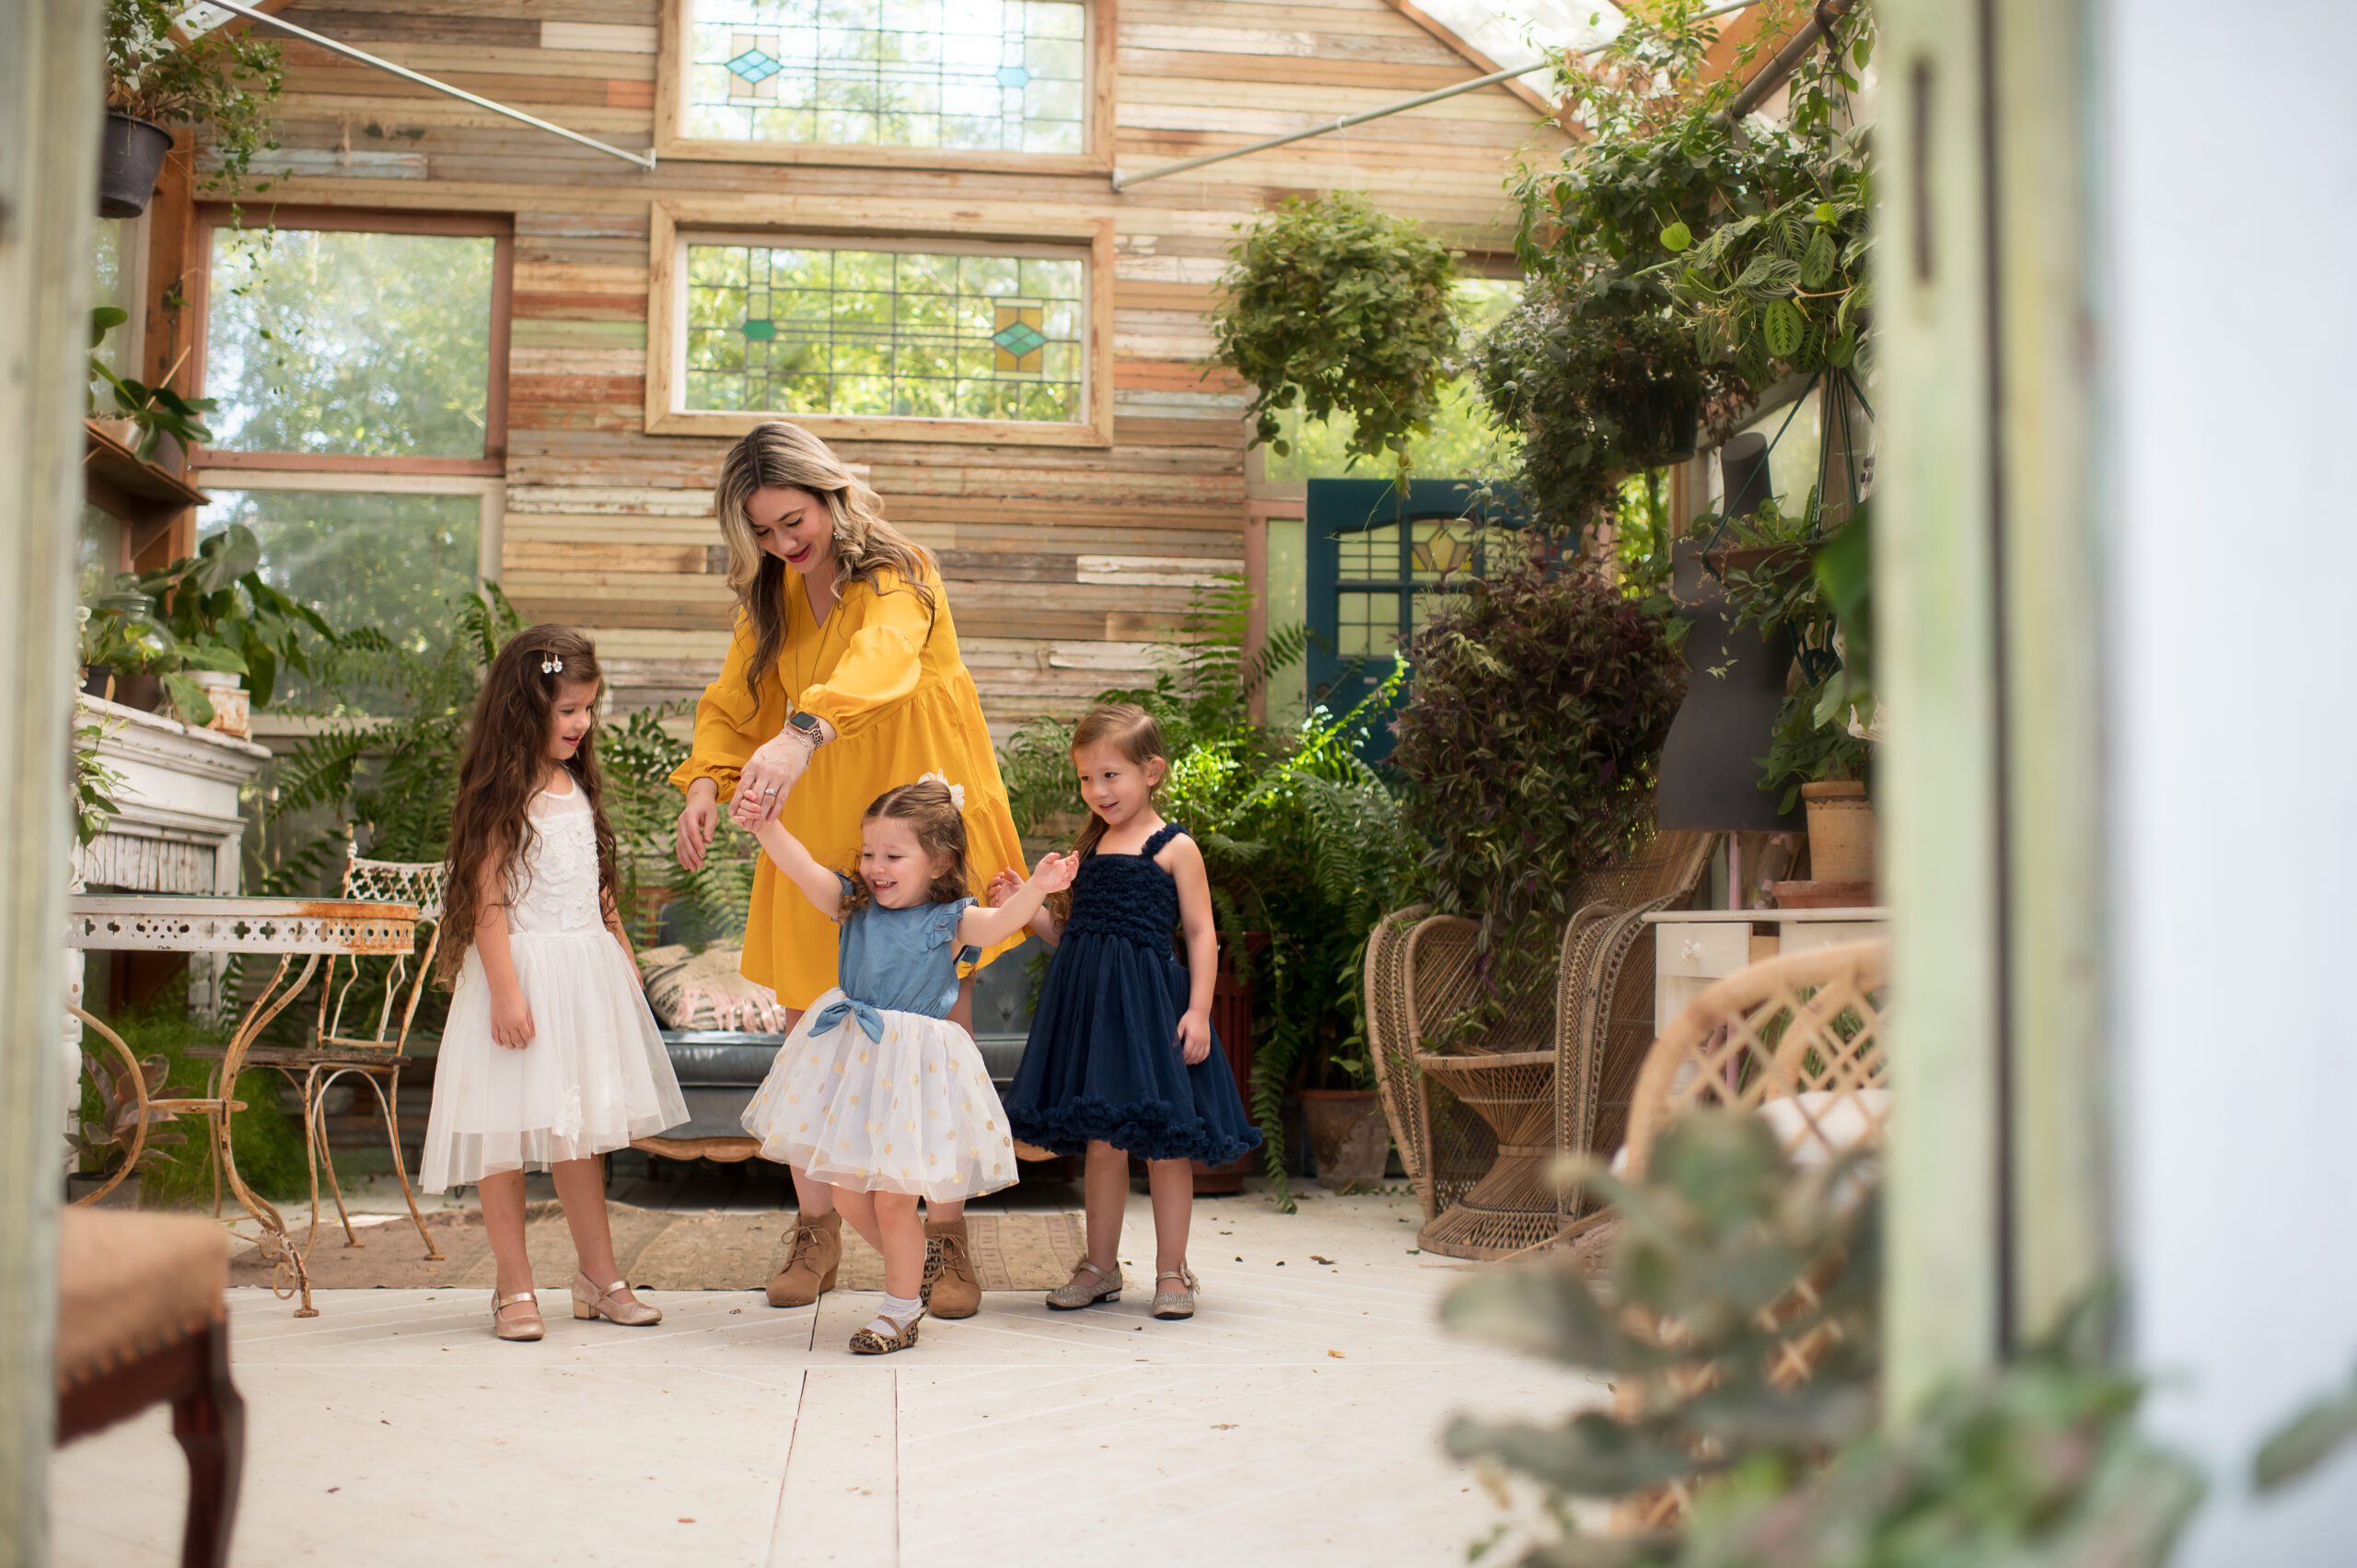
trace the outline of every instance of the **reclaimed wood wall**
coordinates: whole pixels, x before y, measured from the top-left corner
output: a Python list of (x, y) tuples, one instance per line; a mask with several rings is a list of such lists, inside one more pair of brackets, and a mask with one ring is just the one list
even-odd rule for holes
[[(623, 704), (695, 694), (717, 666), (729, 620), (708, 490), (726, 441), (644, 434), (650, 211), (654, 201), (772, 195), (840, 200), (851, 213), (875, 199), (952, 200), (994, 215), (1110, 215), (1118, 222), (1112, 446), (1048, 448), (884, 442), (845, 443), (900, 524), (941, 556), (962, 642), (997, 728), (1140, 677), (1178, 626), (1195, 585), (1244, 565), (1247, 457), (1238, 384), (1204, 371), (1207, 308), (1235, 224), (1289, 193), (1354, 188), (1471, 250), (1503, 250), (1512, 223), (1502, 183), (1515, 150), (1543, 137), (1530, 106), (1501, 87), (1117, 194), (1107, 177), (669, 161), (651, 174), (290, 38), (274, 189), (247, 210), (284, 203), (512, 214), (515, 240), (503, 582), (528, 616), (577, 622), (600, 642)], [(1385, 0), (1118, 0), (1117, 163), (1127, 173), (1317, 122), (1467, 79), (1485, 69)], [(622, 147), (644, 151), (652, 140), (659, 0), (301, 0), (284, 18)]]

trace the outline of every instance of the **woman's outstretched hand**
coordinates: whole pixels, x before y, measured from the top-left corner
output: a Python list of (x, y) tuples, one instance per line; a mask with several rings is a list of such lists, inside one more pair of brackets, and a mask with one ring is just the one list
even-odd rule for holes
[(781, 734), (757, 749), (743, 768), (730, 814), (739, 826), (751, 830), (775, 819), (784, 800), (807, 768), (812, 749), (808, 742), (797, 737)]
[(691, 872), (700, 869), (717, 828), (719, 817), (716, 784), (702, 778), (690, 786), (686, 805), (679, 818), (675, 832), (675, 851), (679, 865)]
[(1001, 870), (993, 879), (985, 890), (985, 900), (992, 908), (999, 907), (1022, 888), (1024, 880), (1011, 866)]

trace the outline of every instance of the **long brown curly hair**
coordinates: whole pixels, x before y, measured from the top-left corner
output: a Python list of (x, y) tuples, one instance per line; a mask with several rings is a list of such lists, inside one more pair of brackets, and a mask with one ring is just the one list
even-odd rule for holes
[[(479, 692), (460, 764), (447, 851), (447, 882), (437, 970), (447, 981), (459, 970), (482, 918), (479, 870), (488, 858), (503, 868), (511, 899), (521, 896), (529, 853), (539, 835), (528, 808), (546, 779), (552, 714), (561, 684), (603, 680), (593, 643), (567, 625), (541, 624), (518, 633), (495, 656)], [(575, 754), (561, 763), (587, 799), (596, 835), (601, 902), (617, 895), (616, 839), (602, 807), (602, 777), (597, 756), (598, 727), (594, 722)]]
[(792, 488), (807, 491), (825, 503), (831, 518), (830, 548), (837, 562), (838, 584), (855, 580), (877, 588), (880, 573), (889, 570), (925, 605), (929, 617), (936, 609), (931, 554), (884, 519), (880, 497), (850, 470), (823, 441), (801, 427), (778, 421), (758, 424), (729, 449), (714, 492), (717, 516), (728, 553), (727, 579), (741, 615), (754, 627), (754, 652), (745, 669), (748, 688), (754, 695), (776, 666), (785, 640), (787, 622), (784, 587), (792, 569), (759, 547), (747, 509), (753, 495), (761, 489)]
[[(900, 820), (910, 825), (921, 852), (935, 861), (946, 862), (947, 869), (934, 878), (926, 897), (929, 903), (946, 903), (970, 896), (967, 874), (968, 838), (965, 822), (946, 784), (935, 779), (925, 779), (888, 790), (871, 803), (863, 815), (863, 824), (878, 819)], [(847, 919), (873, 904), (873, 892), (854, 861), (848, 873), (853, 889), (845, 897), (841, 917)]]
[[(1075, 724), (1071, 749), (1074, 755), (1086, 746), (1108, 743), (1125, 760), (1143, 770), (1153, 760), (1167, 760), (1166, 746), (1156, 720), (1144, 708), (1130, 703), (1097, 703)], [(1074, 852), (1084, 861), (1094, 855), (1109, 827), (1104, 819), (1092, 809), (1086, 811), (1087, 820), (1076, 837)], [(1049, 897), (1048, 909), (1060, 925), (1070, 918), (1073, 896), (1070, 887)], [(1149, 789), (1149, 803), (1160, 794), (1159, 781)]]

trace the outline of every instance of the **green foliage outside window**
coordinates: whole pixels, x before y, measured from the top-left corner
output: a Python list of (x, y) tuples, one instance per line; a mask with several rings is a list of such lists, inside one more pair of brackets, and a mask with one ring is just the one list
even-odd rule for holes
[(205, 385), (220, 405), (214, 443), (226, 450), (400, 457), (481, 458), (485, 453), (493, 240), (484, 237), (319, 230), (246, 231), (215, 229), (206, 331)]

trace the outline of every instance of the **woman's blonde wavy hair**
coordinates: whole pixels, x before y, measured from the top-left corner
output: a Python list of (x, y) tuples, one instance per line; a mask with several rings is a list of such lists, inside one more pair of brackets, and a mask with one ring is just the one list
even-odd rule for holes
[(748, 689), (755, 694), (776, 666), (784, 645), (787, 621), (783, 587), (790, 568), (760, 548), (747, 511), (751, 497), (761, 489), (797, 487), (823, 500), (832, 518), (830, 545), (838, 563), (838, 589), (845, 579), (877, 586), (880, 573), (890, 571), (934, 612), (936, 599), (927, 577), (935, 570), (931, 554), (884, 519), (878, 494), (856, 478), (823, 441), (795, 424), (772, 421), (756, 426), (730, 448), (722, 464), (715, 497), (719, 523), (729, 554), (727, 581), (755, 633), (754, 655), (746, 670)]

